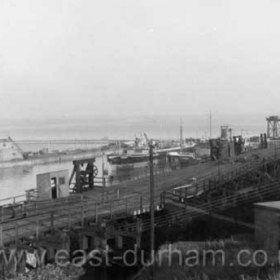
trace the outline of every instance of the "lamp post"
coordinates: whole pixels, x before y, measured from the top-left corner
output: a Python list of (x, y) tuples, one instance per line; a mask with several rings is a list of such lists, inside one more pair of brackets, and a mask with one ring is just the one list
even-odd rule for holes
[(150, 241), (151, 259), (153, 258), (154, 250), (154, 238), (155, 240), (154, 233), (154, 174), (153, 155), (153, 145), (150, 141), (149, 146), (149, 157), (150, 175), (150, 214), (151, 224)]
[(153, 280), (154, 278), (154, 271), (153, 267), (154, 257), (155, 237), (154, 210), (154, 174), (153, 155), (153, 151), (154, 147), (152, 141), (149, 141), (149, 157), (150, 177), (150, 252), (151, 266), (151, 270), (150, 279)]

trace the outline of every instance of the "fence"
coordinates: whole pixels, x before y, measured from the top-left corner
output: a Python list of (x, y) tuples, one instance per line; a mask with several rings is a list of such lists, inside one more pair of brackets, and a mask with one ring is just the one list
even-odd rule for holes
[(0, 225), (0, 246), (9, 242), (18, 242), (19, 238), (33, 236), (38, 238), (39, 234), (51, 228), (55, 228), (70, 227), (75, 224), (84, 225), (86, 219), (91, 219), (97, 222), (99, 218), (106, 216), (111, 219), (115, 216), (120, 214), (125, 215), (134, 214), (141, 208), (146, 207), (147, 201), (143, 201), (138, 195), (132, 195), (122, 198), (115, 197), (114, 199), (107, 200), (105, 195), (103, 201), (99, 200), (101, 197), (86, 197), (83, 195), (77, 195), (62, 199), (43, 201), (34, 201), (29, 203), (18, 209), (14, 209), (16, 215), (12, 216), (2, 213), (1, 217), (2, 221)]

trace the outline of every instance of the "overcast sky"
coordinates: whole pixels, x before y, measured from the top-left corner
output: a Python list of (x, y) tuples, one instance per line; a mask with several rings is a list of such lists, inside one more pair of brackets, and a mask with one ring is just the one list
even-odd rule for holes
[(268, 114), (280, 113), (280, 1), (274, 0), (97, 0), (0, 0), (0, 106), (1, 118), (68, 116), (107, 114), (178, 114), (214, 112), (239, 114), (244, 112)]

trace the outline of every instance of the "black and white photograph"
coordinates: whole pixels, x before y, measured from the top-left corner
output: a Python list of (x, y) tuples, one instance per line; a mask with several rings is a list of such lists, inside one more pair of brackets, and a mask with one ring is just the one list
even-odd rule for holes
[(37, 0), (0, 0), (0, 280), (280, 280), (280, 0), (275, 0)]

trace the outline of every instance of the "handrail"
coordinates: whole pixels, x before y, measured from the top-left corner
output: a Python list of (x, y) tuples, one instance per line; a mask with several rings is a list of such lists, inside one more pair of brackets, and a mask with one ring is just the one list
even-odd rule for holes
[[(13, 220), (17, 220), (21, 218), (25, 215), (28, 215), (28, 217), (45, 214), (51, 211), (62, 209), (66, 206), (70, 206), (73, 208), (81, 206), (86, 206), (90, 205), (91, 206), (93, 202), (98, 206), (102, 205), (105, 206), (115, 202), (133, 199), (140, 196), (137, 193), (128, 197), (119, 198), (119, 196), (113, 197), (107, 199), (100, 200), (100, 197), (98, 196), (93, 197), (93, 198), (82, 195), (78, 195), (72, 196), (66, 198), (53, 200), (33, 201), (21, 207), (15, 207), (7, 205), (6, 208), (12, 210), (7, 213), (0, 213), (0, 216), (3, 222), (9, 222)], [(112, 194), (116, 192), (111, 191)], [(28, 213), (33, 213), (31, 215)]]
[(0, 202), (11, 200), (15, 200), (14, 199), (22, 197), (26, 198), (26, 195), (19, 195), (15, 196), (12, 196), (7, 198), (1, 199), (0, 198)]
[[(254, 171), (257, 169), (262, 167), (264, 163), (262, 158), (260, 158), (254, 162), (250, 161), (242, 164), (238, 166), (233, 170), (232, 169), (228, 170), (219, 170), (217, 175), (217, 171), (213, 172), (210, 172), (207, 174), (198, 178), (198, 180), (193, 186), (197, 188), (198, 191), (202, 190), (205, 191), (210, 190), (209, 181), (217, 182), (215, 183), (221, 184), (225, 183), (231, 179), (236, 178), (242, 176), (247, 173)], [(276, 160), (279, 160), (280, 156), (279, 154), (275, 153), (274, 149), (270, 149), (267, 154), (266, 152), (265, 163), (267, 163), (272, 162)], [(166, 193), (169, 191), (169, 192), (173, 192), (174, 188), (178, 186), (182, 185), (187, 178), (186, 179), (177, 184), (172, 186)], [(221, 165), (221, 169), (223, 169), (222, 167)]]
[(56, 226), (61, 227), (68, 225), (68, 224), (80, 222), (83, 224), (84, 219), (88, 217), (92, 218), (101, 215), (108, 215), (111, 217), (118, 213), (127, 213), (139, 208), (138, 207), (137, 202), (140, 196), (135, 196), (131, 197), (121, 198), (104, 202), (96, 202), (93, 198), (89, 198), (78, 201), (75, 204), (71, 203), (60, 205), (59, 211), (51, 205), (49, 207), (46, 211), (34, 211), (26, 216), (25, 219), (19, 220), (7, 220), (1, 223), (0, 224), (0, 229), (1, 229), (4, 242), (13, 241), (14, 229), (21, 233), (16, 235), (18, 237), (23, 237), (29, 234), (34, 234), (38, 232), (40, 228), (46, 230), (52, 225), (56, 224)]

